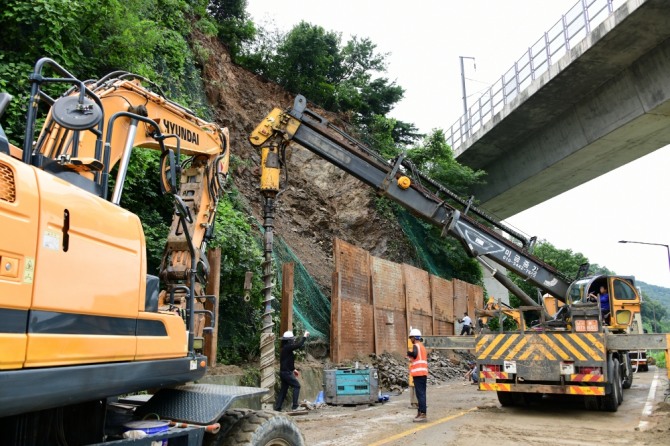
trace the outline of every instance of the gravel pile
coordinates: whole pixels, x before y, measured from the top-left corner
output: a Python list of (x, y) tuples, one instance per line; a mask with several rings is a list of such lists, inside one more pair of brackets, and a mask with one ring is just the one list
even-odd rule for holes
[[(450, 380), (462, 378), (467, 370), (467, 362), (474, 359), (474, 355), (464, 351), (455, 351), (450, 353), (448, 358), (446, 354), (436, 351), (428, 353), (429, 373), (428, 384), (439, 384)], [(380, 355), (370, 355), (372, 364), (378, 370), (379, 384), (381, 388), (391, 391), (401, 391), (409, 386), (409, 361), (396, 355), (388, 353), (384, 353)]]

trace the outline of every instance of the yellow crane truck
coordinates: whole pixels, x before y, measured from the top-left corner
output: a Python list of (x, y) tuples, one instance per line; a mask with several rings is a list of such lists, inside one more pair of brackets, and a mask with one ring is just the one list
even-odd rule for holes
[[(280, 188), (280, 172), (287, 146), (292, 142), (307, 149), (341, 169), (431, 224), (442, 228), (442, 234), (457, 238), (468, 253), (523, 302), (518, 310), (520, 326), (513, 332), (481, 333), (475, 336), (457, 337), (426, 337), (426, 347), (449, 349), (474, 349), (481, 379), (479, 389), (496, 391), (501, 405), (512, 405), (535, 401), (544, 394), (580, 395), (588, 408), (616, 411), (623, 398), (623, 389), (631, 386), (634, 377), (628, 351), (647, 348), (668, 349), (670, 335), (630, 334), (629, 329), (640, 309), (640, 299), (633, 277), (596, 275), (572, 280), (531, 253), (535, 239), (528, 239), (473, 205), (471, 199), (466, 200), (421, 173), (403, 154), (392, 160), (386, 160), (308, 108), (305, 97), (297, 96), (292, 108), (272, 110), (250, 135), (250, 142), (261, 150), (261, 192), (266, 196), (266, 209), (271, 217), (275, 198)], [(507, 278), (497, 265), (510, 270), (565, 304), (552, 316)], [(608, 291), (610, 308), (608, 314), (603, 314), (598, 303), (588, 297), (602, 286)], [(482, 314), (501, 318), (511, 310), (498, 308)], [(535, 323), (526, 325), (524, 315), (532, 312)]]
[[(0, 393), (0, 445), (152, 444), (156, 441), (184, 445), (303, 445), (303, 438), (294, 423), (274, 411), (226, 411), (235, 400), (260, 396), (262, 389), (191, 383), (204, 376), (215, 351), (205, 348), (206, 342), (216, 338), (216, 296), (207, 293), (208, 284), (218, 280), (218, 269), (210, 268), (206, 245), (212, 237), (217, 204), (228, 169), (230, 149), (228, 130), (197, 118), (193, 112), (166, 98), (160, 88), (139, 75), (118, 71), (97, 80), (81, 81), (50, 58), (39, 59), (30, 78), (31, 87), (23, 147), (12, 146), (0, 126)], [(145, 235), (139, 218), (120, 206), (133, 147), (159, 150), (162, 170), (145, 174), (160, 175), (163, 191), (173, 197), (175, 211), (158, 276), (147, 273)], [(130, 429), (149, 435), (141, 440), (123, 439), (121, 434)], [(11, 98), (0, 93), (0, 117)], [(65, 92), (56, 99), (50, 95), (60, 85)], [(42, 123), (39, 137), (35, 137), (37, 123)], [(131, 422), (146, 420), (139, 428)], [(139, 391), (147, 396), (128, 396)]]

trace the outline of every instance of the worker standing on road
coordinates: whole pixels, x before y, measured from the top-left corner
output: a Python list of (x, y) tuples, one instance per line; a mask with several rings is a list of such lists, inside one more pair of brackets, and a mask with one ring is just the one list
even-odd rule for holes
[(303, 338), (302, 336), (297, 342), (292, 331), (286, 331), (281, 339), (280, 364), (280, 375), (281, 385), (279, 395), (274, 408), (277, 411), (281, 411), (283, 403), (288, 391), (289, 386), (293, 388), (292, 410), (297, 410), (299, 407), (299, 395), (301, 386), (297, 379), (299, 372), (295, 369), (294, 358), (294, 351), (303, 347), (306, 339), (309, 335), (309, 331), (305, 331)]
[[(411, 374), (411, 364), (408, 371), (409, 375), (410, 402), (409, 409), (418, 409), (418, 401), (416, 396), (413, 378)], [(408, 351), (413, 350), (413, 345), (412, 341), (408, 338)], [(410, 331), (413, 329), (410, 327)]]
[(406, 352), (411, 361), (410, 368), (410, 373), (414, 381), (415, 392), (418, 402), (418, 412), (413, 422), (423, 422), (427, 421), (426, 393), (428, 370), (427, 354), (424, 346), (421, 341), (421, 332), (417, 329), (410, 329), (409, 338), (413, 345), (412, 350)]
[(463, 318), (458, 321), (463, 324), (462, 329), (460, 335), (464, 335), (464, 334), (468, 335), (472, 334), (472, 321), (467, 312), (465, 312)]

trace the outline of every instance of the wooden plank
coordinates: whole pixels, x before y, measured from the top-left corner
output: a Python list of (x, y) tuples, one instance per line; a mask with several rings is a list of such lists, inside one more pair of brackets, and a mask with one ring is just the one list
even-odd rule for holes
[(429, 276), (429, 293), (431, 305), (431, 314), (432, 320), (431, 331), (431, 335), (437, 334), (436, 333), (436, 325), (435, 304), (435, 300), (433, 294), (433, 280), (434, 276), (430, 275)]
[(374, 281), (373, 278), (374, 272), (371, 268), (370, 275), (370, 288), (372, 308), (373, 327), (374, 349), (374, 354), (381, 354), (380, 349), (380, 335), (378, 325), (378, 319), (376, 309), (376, 294), (373, 285)]
[(211, 334), (204, 336), (204, 352), (208, 359), (209, 366), (212, 367), (216, 365), (217, 352), (218, 346), (218, 324), (219, 304), (220, 282), (221, 258), (221, 248), (209, 249), (207, 256), (210, 267), (210, 273), (208, 282), (206, 286), (206, 294), (215, 296), (214, 302), (207, 300), (204, 305), (205, 310), (213, 311), (215, 316), (214, 325), (214, 329)]
[(292, 330), (293, 324), (293, 308), (294, 286), (294, 270), (295, 264), (292, 262), (287, 262), (282, 265), (282, 276), (281, 307), (280, 330), (281, 335), (288, 330)]
[(340, 295), (339, 297), (340, 283), (339, 272), (335, 271), (332, 276), (331, 307), (331, 324), (330, 343), (331, 361), (336, 364), (340, 361), (339, 357), (340, 333)]
[(408, 296), (406, 283), (405, 282), (404, 272), (403, 271), (402, 280), (402, 288), (405, 301), (405, 310), (406, 330), (405, 335), (408, 336), (411, 329), (410, 314), (410, 309)]

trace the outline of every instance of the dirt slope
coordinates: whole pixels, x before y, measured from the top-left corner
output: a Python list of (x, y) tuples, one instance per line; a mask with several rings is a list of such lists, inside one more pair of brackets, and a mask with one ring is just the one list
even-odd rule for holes
[[(408, 248), (396, 240), (403, 237), (397, 223), (384, 220), (374, 208), (375, 195), (370, 188), (304, 149), (294, 144), (289, 152), (289, 188), (280, 198), (277, 211), (276, 231), (289, 245), (328, 295), (333, 271), (332, 248), (333, 237), (338, 237), (380, 256), (396, 261), (404, 261), (399, 253)], [(229, 128), (231, 134), (232, 152), (245, 161), (232, 174), (236, 185), (250, 203), (254, 216), (261, 222), (261, 198), (257, 187), (259, 178), (254, 172), (260, 161), (259, 153), (246, 141), (249, 134), (274, 107), (285, 108), (293, 104), (294, 97), (277, 85), (231, 63), (230, 57), (223, 46), (215, 39), (196, 34), (195, 39), (211, 54), (204, 64), (203, 74), (207, 97), (215, 112), (215, 122)], [(315, 109), (339, 126), (338, 117)]]

